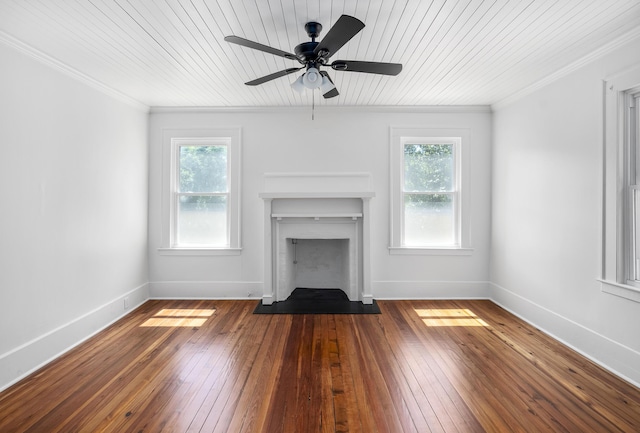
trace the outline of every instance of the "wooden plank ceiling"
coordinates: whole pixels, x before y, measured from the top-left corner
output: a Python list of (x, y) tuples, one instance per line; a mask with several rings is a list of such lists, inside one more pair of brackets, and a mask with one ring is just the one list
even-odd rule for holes
[(25, 46), (147, 106), (199, 106), (230, 107), (311, 105), (313, 92), (296, 93), (289, 86), (302, 71), (256, 87), (244, 86), (244, 82), (287, 68), (299, 66), (297, 62), (228, 43), (222, 39), (227, 35), (235, 35), (290, 52), (299, 43), (309, 40), (304, 30), (306, 21), (319, 21), (324, 28), (319, 41), (342, 14), (353, 15), (367, 25), (331, 59), (361, 60), (403, 63), (403, 71), (396, 77), (328, 70), (340, 92), (339, 97), (324, 101), (316, 90), (314, 100), (316, 105), (483, 105), (494, 104), (539, 81), (605, 45), (640, 28), (640, 1), (633, 0), (235, 0), (0, 0), (0, 40), (15, 46)]

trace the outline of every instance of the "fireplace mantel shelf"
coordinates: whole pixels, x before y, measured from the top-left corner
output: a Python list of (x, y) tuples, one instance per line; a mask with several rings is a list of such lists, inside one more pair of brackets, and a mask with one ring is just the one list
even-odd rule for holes
[(362, 218), (363, 214), (361, 213), (275, 213), (270, 216), (279, 220), (283, 218), (312, 218), (316, 220), (323, 218), (351, 218), (353, 219)]
[(259, 194), (260, 198), (265, 199), (297, 198), (371, 198), (375, 196), (375, 192), (366, 191), (352, 192), (337, 192), (267, 192)]

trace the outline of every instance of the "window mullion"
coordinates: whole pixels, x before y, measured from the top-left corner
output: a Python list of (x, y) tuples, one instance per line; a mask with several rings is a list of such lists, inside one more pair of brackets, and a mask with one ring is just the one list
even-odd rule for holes
[(177, 192), (176, 194), (179, 196), (227, 196), (230, 194), (227, 192)]

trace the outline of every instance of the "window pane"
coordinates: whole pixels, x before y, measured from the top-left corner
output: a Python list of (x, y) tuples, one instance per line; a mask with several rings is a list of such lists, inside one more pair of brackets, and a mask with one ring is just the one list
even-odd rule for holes
[(454, 188), (454, 169), (453, 148), (453, 144), (406, 144), (404, 147), (404, 191), (410, 192), (415, 191), (435, 192), (438, 191), (452, 191)]
[(455, 245), (455, 238), (454, 234), (455, 224), (453, 197), (449, 194), (405, 194), (404, 199), (404, 246), (444, 246)]
[(178, 206), (178, 219), (177, 236), (178, 244), (183, 245), (193, 245), (224, 246), (228, 245), (227, 234), (227, 196), (180, 196)]
[(634, 268), (631, 274), (636, 281), (640, 281), (640, 189), (634, 189), (633, 193), (632, 232), (633, 236), (632, 240), (633, 244), (632, 248), (633, 252), (632, 265)]
[(180, 146), (179, 153), (180, 172), (179, 175), (179, 192), (227, 192), (227, 146), (221, 145), (210, 145), (208, 146)]

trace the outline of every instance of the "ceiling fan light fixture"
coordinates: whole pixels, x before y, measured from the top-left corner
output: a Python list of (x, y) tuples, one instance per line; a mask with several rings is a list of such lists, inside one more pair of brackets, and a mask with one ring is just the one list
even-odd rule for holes
[(321, 76), (317, 68), (311, 67), (307, 69), (307, 72), (303, 76), (303, 82), (305, 87), (310, 89), (314, 89), (318, 88), (322, 85), (322, 81)]
[(291, 85), (292, 88), (299, 93), (303, 93), (305, 89), (304, 78), (305, 74), (303, 74), (294, 81)]
[(327, 76), (323, 76), (322, 79), (322, 83), (320, 87), (320, 92), (324, 95), (336, 88), (336, 87)]

